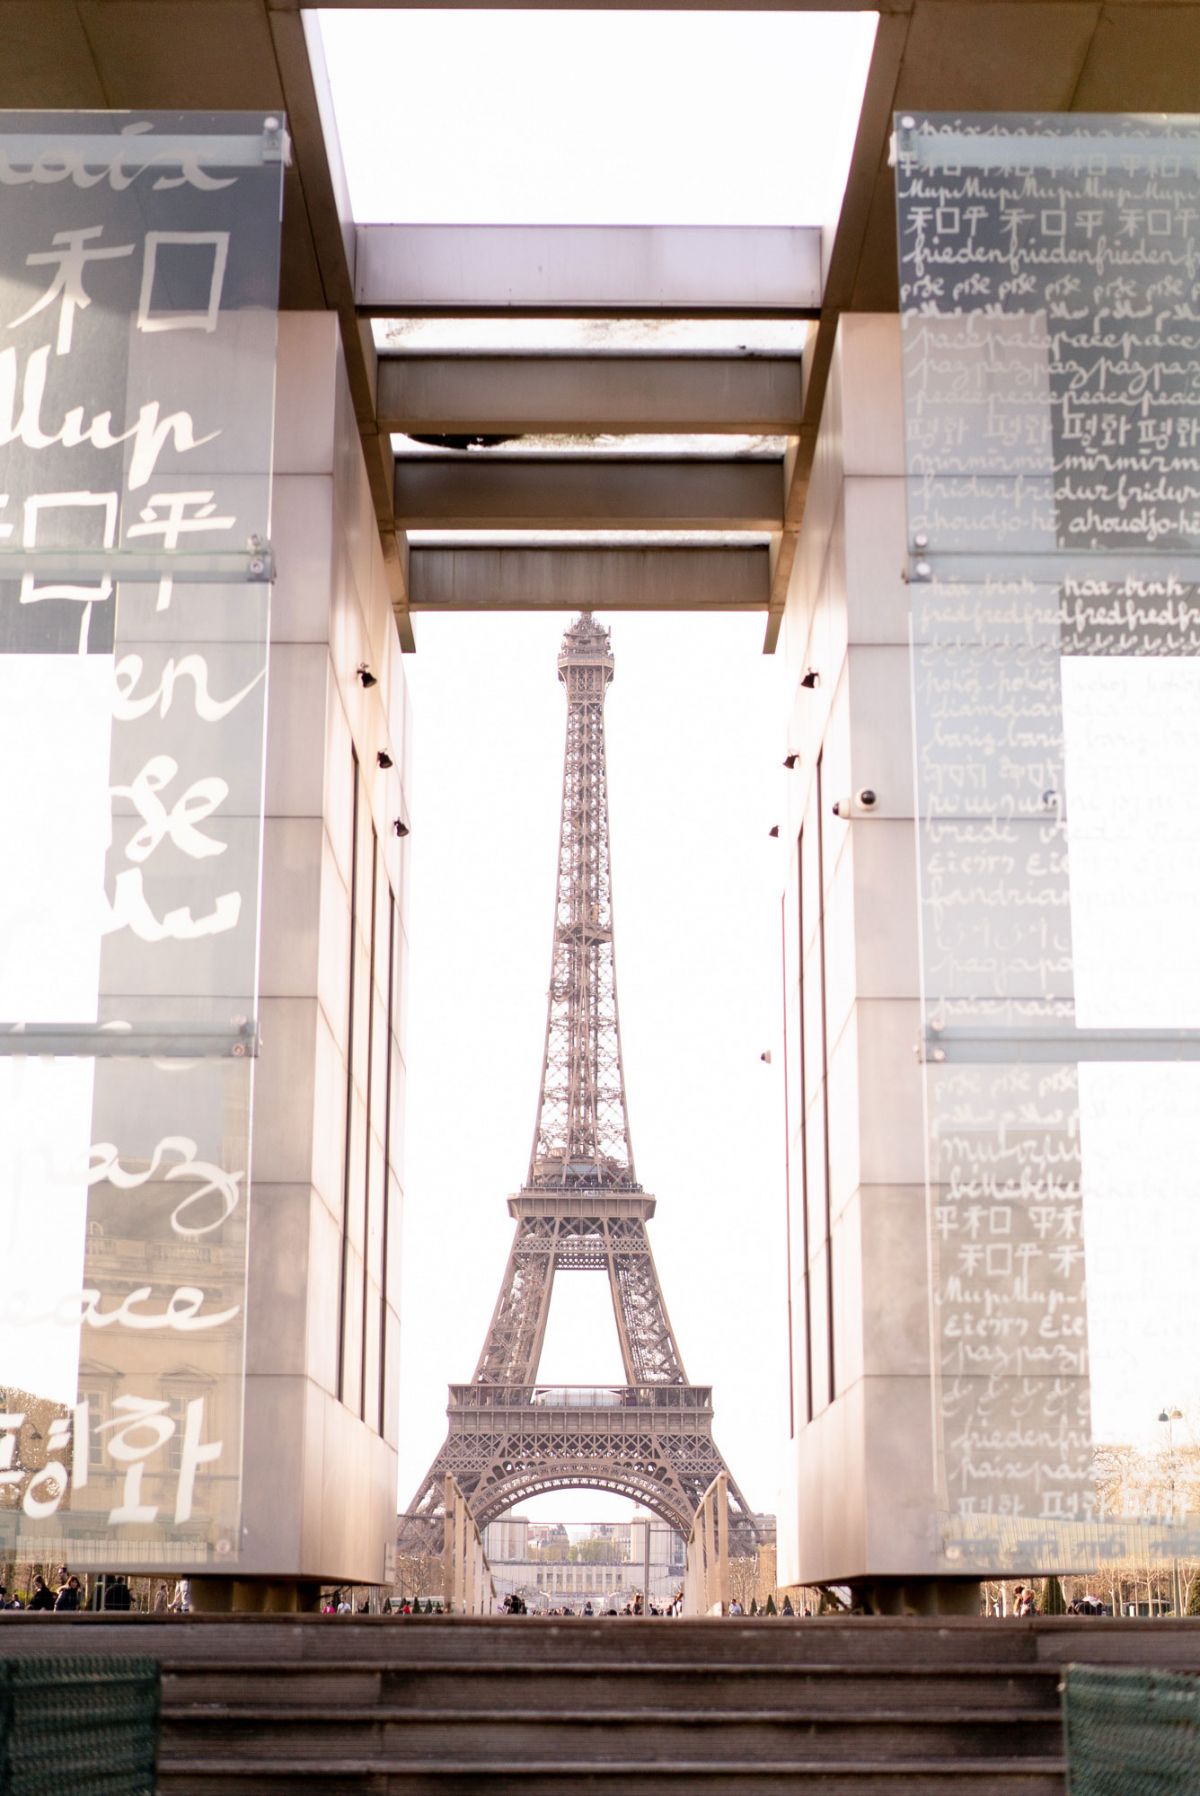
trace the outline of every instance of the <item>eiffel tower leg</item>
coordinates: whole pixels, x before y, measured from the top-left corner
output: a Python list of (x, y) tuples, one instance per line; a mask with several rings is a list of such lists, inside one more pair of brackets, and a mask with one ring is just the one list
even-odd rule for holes
[(614, 1310), (626, 1376), (631, 1386), (652, 1383), (686, 1384), (686, 1377), (673, 1335), (644, 1224), (639, 1220), (622, 1220), (609, 1226), (607, 1263)]
[(473, 1383), (528, 1385), (534, 1382), (541, 1354), (554, 1275), (554, 1223), (527, 1219), (519, 1223), (496, 1306), (473, 1378)]

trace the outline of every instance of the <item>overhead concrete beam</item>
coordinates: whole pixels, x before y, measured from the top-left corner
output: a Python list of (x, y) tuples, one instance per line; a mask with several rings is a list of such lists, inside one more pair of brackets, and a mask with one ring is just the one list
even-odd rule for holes
[(821, 299), (820, 230), (815, 227), (496, 225), (378, 225), (357, 226), (356, 297), (361, 310), (384, 314), (420, 311), (481, 313), (550, 312), (701, 312), (816, 314)]
[(694, 462), (603, 460), (564, 461), (488, 459), (467, 454), (452, 462), (431, 458), (396, 460), (395, 503), (397, 519), (404, 529), (625, 530), (769, 531), (781, 527), (783, 500), (782, 474), (779, 462)]
[(573, 611), (592, 608), (608, 611), (678, 610), (683, 611), (766, 610), (769, 596), (768, 551), (764, 548), (460, 548), (414, 547), (409, 552), (409, 602), (414, 611), (532, 610)]
[(606, 432), (789, 433), (797, 429), (801, 414), (801, 366), (799, 358), (619, 356), (426, 355), (382, 358), (379, 364), (378, 405), (380, 428), (409, 433), (468, 433), (472, 432), (597, 434)]

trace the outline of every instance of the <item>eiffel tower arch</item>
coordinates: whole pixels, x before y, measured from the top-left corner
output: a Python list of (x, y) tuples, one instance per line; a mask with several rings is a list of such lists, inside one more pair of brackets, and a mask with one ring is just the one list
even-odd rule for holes
[[(607, 631), (585, 614), (565, 632), (557, 672), (566, 689), (567, 721), (548, 1013), (537, 1116), (526, 1184), (509, 1202), (515, 1233), (492, 1317), (471, 1383), (450, 1386), (447, 1436), (402, 1521), (400, 1547), (424, 1541), (442, 1512), (444, 1476), (453, 1474), (481, 1527), (530, 1496), (555, 1489), (604, 1488), (632, 1498), (686, 1535), (704, 1492), (716, 1474), (729, 1471), (713, 1438), (712, 1390), (688, 1381), (660, 1287), (647, 1230), (656, 1202), (637, 1182), (629, 1134), (617, 1004), (603, 707), (614, 664)], [(582, 1270), (607, 1274), (624, 1372), (624, 1385), (563, 1387), (536, 1382), (555, 1277)], [(731, 1525), (744, 1540), (757, 1532), (748, 1504), (729, 1477)]]

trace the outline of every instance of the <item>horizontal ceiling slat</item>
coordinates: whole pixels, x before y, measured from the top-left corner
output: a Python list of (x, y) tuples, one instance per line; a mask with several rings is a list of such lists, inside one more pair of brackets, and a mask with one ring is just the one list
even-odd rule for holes
[(769, 594), (769, 560), (767, 548), (412, 548), (409, 559), (410, 606), (414, 610), (466, 611), (507, 609), (569, 611), (594, 608), (609, 611), (670, 610), (766, 610)]
[(398, 523), (405, 529), (634, 530), (768, 531), (779, 528), (782, 518), (782, 473), (778, 462), (562, 461), (499, 460), (466, 454), (454, 462), (426, 459), (396, 461), (395, 508)]
[(423, 310), (482, 312), (533, 310), (648, 311), (728, 310), (746, 314), (764, 311), (812, 312), (820, 305), (820, 231), (816, 227), (549, 225), (379, 225), (361, 225), (357, 231), (356, 294), (360, 309), (381, 313)]
[(599, 433), (604, 432), (785, 433), (796, 429), (801, 411), (801, 366), (798, 358), (605, 356), (423, 356), (380, 359), (378, 389), (380, 427), (410, 433)]

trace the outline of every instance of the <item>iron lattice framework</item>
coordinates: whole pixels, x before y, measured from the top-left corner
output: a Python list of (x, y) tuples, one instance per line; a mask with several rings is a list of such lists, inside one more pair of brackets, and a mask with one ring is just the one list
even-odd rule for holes
[[(565, 634), (557, 667), (568, 701), (552, 963), (542, 1076), (527, 1184), (508, 1204), (517, 1225), (503, 1282), (471, 1385), (451, 1386), (448, 1435), (402, 1522), (400, 1550), (417, 1550), (438, 1539), (445, 1474), (453, 1474), (481, 1528), (530, 1495), (557, 1488), (607, 1488), (633, 1498), (686, 1534), (706, 1488), (726, 1466), (713, 1438), (711, 1388), (689, 1385), (663, 1300), (646, 1228), (656, 1202), (637, 1185), (628, 1127), (616, 989), (603, 706), (614, 671), (608, 632), (584, 615)], [(607, 1272), (626, 1380), (622, 1387), (552, 1387), (535, 1383), (556, 1272)], [(753, 1538), (755, 1525), (740, 1491), (730, 1477), (731, 1514), (740, 1535)]]

